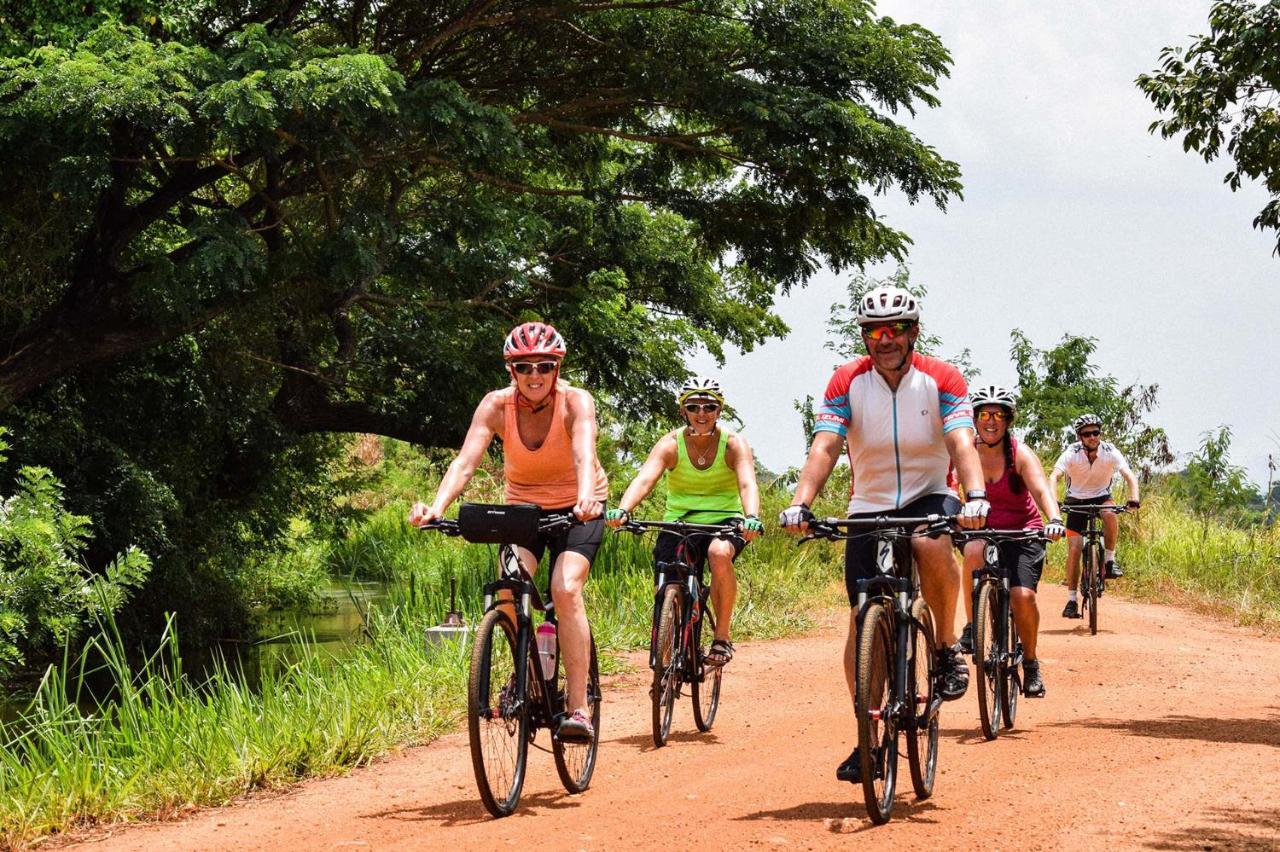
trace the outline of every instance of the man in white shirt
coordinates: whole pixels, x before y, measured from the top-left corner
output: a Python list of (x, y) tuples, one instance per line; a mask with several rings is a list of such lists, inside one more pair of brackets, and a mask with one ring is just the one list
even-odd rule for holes
[[(1114, 476), (1118, 473), (1127, 485), (1129, 494), (1127, 508), (1139, 508), (1139, 484), (1122, 453), (1110, 443), (1101, 441), (1101, 419), (1095, 414), (1084, 414), (1077, 418), (1074, 424), (1078, 441), (1068, 446), (1057, 460), (1049, 478), (1050, 488), (1056, 496), (1058, 480), (1067, 477), (1067, 493), (1063, 506), (1078, 505), (1115, 505), (1110, 494)], [(1063, 618), (1081, 618), (1077, 593), (1083, 544), (1082, 533), (1086, 523), (1085, 515), (1067, 512), (1068, 546), (1067, 578), (1069, 589), (1069, 599), (1063, 612)], [(1118, 532), (1118, 518), (1114, 512), (1102, 514), (1106, 577), (1119, 579), (1123, 574), (1115, 559), (1115, 549)]]

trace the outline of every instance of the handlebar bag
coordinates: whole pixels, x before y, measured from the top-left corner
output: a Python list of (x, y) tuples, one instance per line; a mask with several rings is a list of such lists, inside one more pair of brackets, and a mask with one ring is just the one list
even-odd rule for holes
[(464, 502), (460, 507), (457, 519), (459, 531), (464, 539), (471, 543), (494, 544), (509, 544), (532, 548), (538, 541), (540, 510), (536, 505), (520, 504), (481, 504)]

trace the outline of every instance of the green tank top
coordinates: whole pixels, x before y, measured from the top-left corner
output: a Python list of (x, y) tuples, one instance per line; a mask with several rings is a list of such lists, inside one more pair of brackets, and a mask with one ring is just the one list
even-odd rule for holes
[(689, 458), (685, 443), (684, 429), (676, 435), (678, 458), (675, 466), (667, 475), (667, 502), (664, 521), (682, 520), (692, 523), (719, 523), (731, 517), (742, 517), (744, 512), (739, 492), (736, 472), (729, 467), (727, 460), (728, 433), (721, 429), (716, 455), (711, 465), (705, 470), (698, 470)]

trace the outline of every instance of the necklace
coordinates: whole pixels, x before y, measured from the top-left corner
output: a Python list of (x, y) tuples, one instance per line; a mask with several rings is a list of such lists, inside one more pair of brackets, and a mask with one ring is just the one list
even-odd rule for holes
[[(717, 446), (718, 442), (713, 442), (708, 446), (700, 450), (694, 449), (698, 454), (696, 465), (702, 467), (706, 465), (707, 461), (707, 453), (711, 451)], [(713, 436), (716, 434), (714, 430), (706, 435), (701, 435), (693, 431), (690, 426), (688, 433), (688, 437), (702, 437)], [(690, 441), (686, 440), (686, 447), (690, 445)]]

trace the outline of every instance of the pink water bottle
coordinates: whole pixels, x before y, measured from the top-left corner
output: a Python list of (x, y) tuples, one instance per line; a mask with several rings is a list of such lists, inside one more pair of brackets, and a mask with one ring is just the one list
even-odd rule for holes
[(542, 673), (544, 680), (550, 680), (555, 676), (557, 631), (554, 625), (545, 621), (536, 628), (536, 641)]

